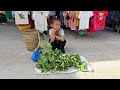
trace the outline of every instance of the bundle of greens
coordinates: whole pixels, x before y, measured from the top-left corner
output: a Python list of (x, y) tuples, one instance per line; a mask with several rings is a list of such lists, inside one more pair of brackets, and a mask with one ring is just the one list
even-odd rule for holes
[(71, 55), (64, 54), (59, 50), (58, 49), (52, 50), (52, 47), (50, 43), (47, 43), (44, 48), (47, 48), (45, 49), (44, 50), (44, 54), (41, 55), (36, 65), (36, 68), (40, 69), (42, 73), (43, 72), (51, 72), (53, 73), (57, 71), (67, 71), (69, 67), (73, 67), (79, 70), (80, 71), (85, 71), (87, 70), (87, 66), (86, 62), (81, 62), (81, 60), (79, 54)]

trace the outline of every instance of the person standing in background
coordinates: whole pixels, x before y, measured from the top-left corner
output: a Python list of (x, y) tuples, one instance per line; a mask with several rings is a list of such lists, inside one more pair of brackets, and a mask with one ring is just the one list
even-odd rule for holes
[(60, 19), (60, 11), (55, 11), (56, 13), (57, 18)]
[(5, 11), (0, 11), (0, 23), (5, 24), (7, 21), (7, 19), (5, 15)]

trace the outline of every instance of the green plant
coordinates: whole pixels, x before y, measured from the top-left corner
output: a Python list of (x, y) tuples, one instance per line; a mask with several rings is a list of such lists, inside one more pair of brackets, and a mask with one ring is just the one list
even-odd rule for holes
[(44, 54), (41, 55), (39, 59), (37, 65), (36, 63), (36, 67), (42, 71), (43, 72), (49, 72), (49, 71), (53, 73), (57, 71), (64, 71), (68, 70), (69, 67), (73, 67), (79, 70), (80, 71), (85, 71), (87, 70), (87, 66), (86, 62), (81, 62), (81, 59), (79, 54), (71, 55), (64, 54), (58, 49), (52, 50), (52, 47), (50, 43), (47, 43), (44, 48), (45, 48), (44, 50)]

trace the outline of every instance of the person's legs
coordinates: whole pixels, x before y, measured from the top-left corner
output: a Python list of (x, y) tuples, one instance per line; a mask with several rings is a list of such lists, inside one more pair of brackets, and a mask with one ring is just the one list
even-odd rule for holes
[[(55, 39), (54, 42), (51, 43), (52, 47), (52, 50), (55, 50), (57, 47), (57, 41)], [(50, 41), (50, 40), (49, 39), (49, 41)]]
[(59, 49), (64, 53), (65, 53), (65, 49), (64, 49), (66, 42), (66, 41), (65, 39), (62, 43), (62, 41), (58, 41), (58, 46), (59, 44), (58, 49)]
[(56, 11), (56, 14), (57, 18), (60, 18), (60, 11)]

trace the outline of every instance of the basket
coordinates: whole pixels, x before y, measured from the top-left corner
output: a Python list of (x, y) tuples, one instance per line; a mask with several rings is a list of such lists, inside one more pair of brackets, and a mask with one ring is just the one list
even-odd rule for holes
[[(33, 51), (38, 47), (38, 43), (40, 43), (38, 37), (38, 33), (40, 33), (40, 31), (39, 30), (35, 30), (31, 29), (33, 30), (26, 30), (22, 32), (23, 39), (26, 45), (28, 51)], [(40, 49), (40, 46), (39, 47)]]

